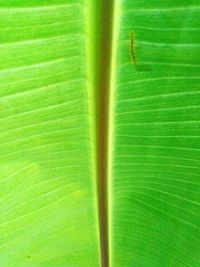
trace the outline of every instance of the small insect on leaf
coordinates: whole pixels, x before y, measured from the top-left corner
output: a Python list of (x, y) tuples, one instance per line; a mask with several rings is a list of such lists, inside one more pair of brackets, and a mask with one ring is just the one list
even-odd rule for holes
[(150, 66), (143, 64), (139, 63), (138, 65), (138, 60), (136, 58), (136, 48), (135, 35), (133, 31), (131, 31), (130, 34), (130, 48), (132, 61), (135, 66), (135, 69), (138, 71), (150, 71), (152, 70)]
[(130, 47), (132, 60), (134, 65), (138, 64), (136, 62), (135, 45), (135, 40), (133, 31), (131, 31), (130, 34), (131, 40)]

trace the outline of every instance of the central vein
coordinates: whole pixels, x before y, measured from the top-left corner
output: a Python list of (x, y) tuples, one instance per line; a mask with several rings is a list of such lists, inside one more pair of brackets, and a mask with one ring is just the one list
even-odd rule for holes
[(97, 165), (98, 187), (98, 198), (99, 214), (100, 234), (101, 256), (102, 263), (102, 267), (109, 267), (109, 252), (108, 246), (109, 242), (108, 237), (109, 237), (108, 230), (108, 189), (107, 191), (108, 179), (107, 175), (108, 173), (108, 140), (109, 106), (110, 92), (111, 62), (112, 42), (113, 0), (101, 0), (100, 8), (99, 25), (99, 31), (97, 31), (99, 35), (99, 42), (97, 45), (97, 82), (96, 86), (97, 90), (96, 98), (97, 116), (96, 120), (97, 122)]

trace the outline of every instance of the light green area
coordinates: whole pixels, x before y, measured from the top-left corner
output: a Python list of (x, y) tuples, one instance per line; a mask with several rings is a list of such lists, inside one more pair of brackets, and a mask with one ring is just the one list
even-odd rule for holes
[[(118, 50), (114, 54), (112, 89), (111, 110), (114, 114), (111, 119), (110, 158), (112, 165), (110, 171), (110, 220), (110, 237), (111, 267), (200, 267), (200, 261), (200, 116), (200, 18), (200, 1), (158, 0), (122, 0), (116, 0), (115, 25), (118, 25), (113, 42), (113, 48)], [(131, 39), (130, 34), (131, 30), (135, 35), (137, 69), (133, 62), (130, 51)]]
[(95, 152), (92, 122), (92, 94), (89, 90), (95, 90), (89, 84), (92, 78), (88, 74), (88, 66), (86, 59), (88, 53), (86, 38), (89, 38), (89, 23), (87, 23), (89, 7), (88, 1), (74, 0), (27, 0), (5, 1), (1, 0), (0, 6), (0, 151), (0, 267), (21, 267), (26, 266), (37, 267), (99, 267), (99, 236), (97, 212), (97, 201), (93, 157)]

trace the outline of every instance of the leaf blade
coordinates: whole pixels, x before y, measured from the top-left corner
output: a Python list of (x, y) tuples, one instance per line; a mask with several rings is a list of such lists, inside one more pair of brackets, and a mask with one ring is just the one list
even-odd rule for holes
[(0, 147), (1, 163), (1, 217), (1, 250), (0, 261), (2, 266), (69, 266), (100, 266), (98, 222), (95, 177), (92, 157), (94, 146), (91, 133), (93, 127), (89, 108), (88, 84), (85, 39), (87, 30), (84, 26), (86, 18), (84, 11), (87, 7), (85, 1), (53, 1), (51, 6), (48, 1), (8, 1), (5, 7), (5, 2), (1, 1), (0, 13), (3, 22), (0, 27), (1, 37), (0, 83), (1, 93), (0, 99), (1, 141)]
[[(200, 24), (197, 18), (199, 14), (198, 4), (194, 10), (195, 1), (185, 4), (175, 1), (171, 2), (149, 1), (116, 1), (116, 19), (119, 26), (114, 41), (116, 52), (112, 71), (114, 77), (112, 82), (113, 98), (112, 108), (115, 108), (111, 119), (112, 143), (110, 150), (110, 160), (113, 164), (110, 168), (110, 242), (111, 266), (199, 266), (199, 204), (200, 200), (198, 175), (199, 171), (199, 123), (198, 119), (199, 105), (198, 89), (199, 77), (199, 59), (197, 55), (199, 51), (199, 36), (197, 32)], [(138, 64), (144, 64), (150, 68), (137, 70), (132, 61), (130, 47), (132, 41), (129, 36), (130, 31), (134, 31), (136, 47), (134, 53)]]

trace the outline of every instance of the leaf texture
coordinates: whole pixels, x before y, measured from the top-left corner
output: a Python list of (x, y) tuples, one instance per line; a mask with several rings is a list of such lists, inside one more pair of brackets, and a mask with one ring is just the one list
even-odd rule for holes
[(109, 184), (110, 202), (110, 247), (111, 267), (196, 267), (200, 265), (200, 182), (199, 178), (200, 168), (200, 123), (199, 119), (200, 109), (199, 85), (200, 81), (199, 73), (200, 69), (200, 32), (200, 1), (156, 1), (128, 0), (126, 1), (116, 1), (115, 6), (114, 35), (113, 48), (117, 53), (113, 52), (111, 113), (110, 128), (110, 143), (110, 180)]
[(93, 148), (90, 104), (91, 100), (89, 96), (86, 55), (86, 33), (87, 5), (86, 1), (68, 0), (34, 0), (28, 1), (22, 0), (10, 1), (0, 1), (0, 140), (0, 174), (1, 202), (0, 206), (1, 222), (0, 266), (4, 267), (9, 266), (64, 266), (77, 267), (100, 266), (99, 251), (99, 239), (97, 213), (97, 203), (94, 169), (94, 164), (92, 160)]

